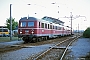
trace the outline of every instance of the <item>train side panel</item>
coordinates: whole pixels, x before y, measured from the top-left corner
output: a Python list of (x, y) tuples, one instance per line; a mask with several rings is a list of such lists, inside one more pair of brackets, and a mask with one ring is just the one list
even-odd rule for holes
[(40, 20), (33, 17), (28, 18), (30, 19), (24, 18), (19, 20), (19, 24), (18, 33), (19, 34), (18, 37), (22, 37), (25, 42), (29, 42), (34, 41), (35, 42), (48, 39), (49, 38), (54, 38), (64, 36), (66, 36), (70, 34), (70, 30), (68, 29), (69, 28), (59, 24), (48, 22), (50, 21)]

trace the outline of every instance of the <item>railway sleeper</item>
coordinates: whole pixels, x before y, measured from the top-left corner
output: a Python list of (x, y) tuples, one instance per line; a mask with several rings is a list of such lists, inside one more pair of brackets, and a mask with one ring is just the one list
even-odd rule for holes
[(66, 47), (53, 47), (53, 49), (66, 49)]

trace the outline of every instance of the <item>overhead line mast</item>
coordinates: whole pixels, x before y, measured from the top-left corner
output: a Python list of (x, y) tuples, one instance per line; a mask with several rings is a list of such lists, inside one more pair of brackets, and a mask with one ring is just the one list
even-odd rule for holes
[[(73, 18), (72, 12), (69, 13), (71, 13), (70, 17), (66, 17), (66, 16), (63, 18), (70, 18), (71, 22), (71, 36), (72, 34), (72, 20), (80, 17), (85, 17), (86, 20), (86, 17), (84, 16), (79, 16), (81, 15), (74, 17)], [(79, 29), (79, 28), (78, 27), (78, 29)]]

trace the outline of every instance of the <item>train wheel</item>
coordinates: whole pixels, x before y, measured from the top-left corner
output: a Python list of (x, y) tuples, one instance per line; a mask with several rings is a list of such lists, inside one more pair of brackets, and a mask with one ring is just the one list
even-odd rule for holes
[(47, 37), (44, 37), (44, 40), (47, 40)]
[(29, 41), (30, 40), (26, 39), (25, 38), (24, 43), (28, 43)]
[(32, 40), (35, 44), (36, 41), (37, 43), (36, 38), (32, 38)]
[(23, 37), (24, 44), (25, 43), (29, 43), (30, 39), (29, 38)]
[(39, 43), (41, 41), (43, 40), (40, 38), (38, 38)]
[(32, 41), (33, 40), (29, 38), (29, 42), (31, 43)]
[(43, 41), (45, 41), (45, 37), (43, 37)]
[(26, 41), (25, 37), (21, 38), (23, 39), (24, 43), (26, 43)]
[(43, 40), (45, 40), (45, 37), (43, 37)]

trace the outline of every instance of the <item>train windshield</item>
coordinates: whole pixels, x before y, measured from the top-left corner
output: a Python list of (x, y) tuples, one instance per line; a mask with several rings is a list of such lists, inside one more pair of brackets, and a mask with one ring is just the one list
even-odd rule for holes
[(34, 22), (28, 22), (28, 27), (34, 27)]
[(0, 32), (8, 32), (8, 29), (0, 29)]
[(26, 22), (21, 22), (21, 27), (26, 27)]

